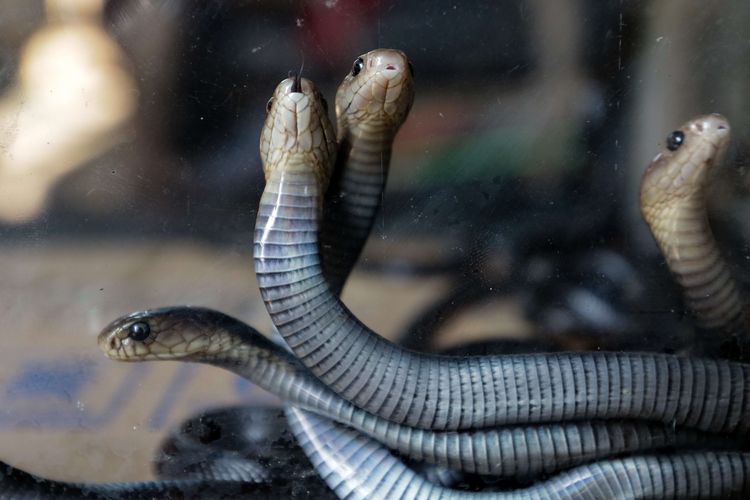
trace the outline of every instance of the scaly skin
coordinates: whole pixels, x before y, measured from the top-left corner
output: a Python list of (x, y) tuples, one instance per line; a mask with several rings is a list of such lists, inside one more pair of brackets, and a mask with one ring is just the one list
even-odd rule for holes
[(288, 408), (287, 415), (293, 433), (324, 481), (341, 499), (404, 498), (419, 500), (449, 499), (464, 500), (484, 499), (493, 500), (565, 500), (688, 499), (747, 498), (750, 493), (750, 453), (702, 453), (631, 457), (601, 461), (577, 467), (525, 488), (505, 492), (491, 491), (473, 492), (453, 490), (433, 484), (416, 474), (376, 442), (343, 426), (296, 408)]

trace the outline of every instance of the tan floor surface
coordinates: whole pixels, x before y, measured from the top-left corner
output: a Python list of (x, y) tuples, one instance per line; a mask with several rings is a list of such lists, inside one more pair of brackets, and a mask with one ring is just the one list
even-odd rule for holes
[[(85, 244), (40, 244), (36, 247), (0, 247), (0, 459), (34, 473), (58, 479), (94, 481), (122, 481), (151, 479), (150, 461), (163, 435), (178, 423), (201, 409), (246, 401), (255, 404), (275, 403), (275, 398), (232, 375), (212, 367), (164, 362), (123, 364), (106, 359), (96, 345), (96, 336), (103, 326), (119, 315), (150, 307), (185, 304), (213, 307), (243, 319), (267, 333), (271, 326), (255, 285), (250, 252), (223, 251), (190, 243), (149, 244), (93, 243)], [(447, 288), (442, 278), (391, 278), (356, 272), (343, 299), (363, 321), (391, 337), (417, 313)]]

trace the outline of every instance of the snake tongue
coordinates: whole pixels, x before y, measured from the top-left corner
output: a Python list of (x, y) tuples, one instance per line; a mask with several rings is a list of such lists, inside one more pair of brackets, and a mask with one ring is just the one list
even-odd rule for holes
[(302, 92), (301, 83), (301, 79), (299, 75), (297, 74), (293, 74), (292, 76), (293, 80), (293, 84), (291, 88), (291, 92), (294, 93), (300, 93)]

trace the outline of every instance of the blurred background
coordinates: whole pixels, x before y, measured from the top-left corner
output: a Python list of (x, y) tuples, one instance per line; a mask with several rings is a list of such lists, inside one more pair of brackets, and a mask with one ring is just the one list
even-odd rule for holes
[(695, 0), (488, 0), (483, 2), (359, 0), (259, 1), (93, 0), (0, 0), (0, 459), (40, 475), (69, 480), (131, 480), (151, 478), (150, 462), (163, 436), (179, 422), (201, 410), (234, 403), (277, 404), (272, 396), (214, 368), (166, 363), (125, 365), (105, 360), (94, 341), (99, 330), (118, 315), (150, 307), (185, 304), (215, 307), (271, 332), (252, 272), (252, 234), (258, 199), (264, 186), (257, 147), (267, 100), (276, 84), (294, 70), (317, 82), (329, 101), (357, 55), (378, 47), (401, 48), (414, 64), (417, 96), (410, 116), (397, 137), (383, 209), (358, 267), (344, 293), (344, 301), (366, 323), (393, 340), (422, 351), (491, 352), (567, 349), (650, 349), (672, 352), (685, 348), (695, 332), (636, 206), (639, 177), (670, 131), (698, 113), (721, 112), (732, 123), (733, 137), (727, 160), (714, 179), (710, 206), (715, 232), (741, 281), (747, 282), (750, 230), (746, 175), (750, 118), (750, 3), (741, 1)]

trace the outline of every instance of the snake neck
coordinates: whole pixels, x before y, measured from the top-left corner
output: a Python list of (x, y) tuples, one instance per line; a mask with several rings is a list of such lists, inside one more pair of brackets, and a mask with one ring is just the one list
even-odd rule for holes
[[(255, 229), (254, 255), (256, 276), (261, 295), (274, 324), (283, 338), (305, 365), (317, 357), (312, 355), (320, 339), (325, 337), (326, 331), (317, 336), (318, 326), (343, 330), (357, 322), (330, 288), (323, 274), (318, 245), (318, 230), (322, 197), (320, 189), (310, 174), (284, 174), (269, 177), (259, 205)], [(305, 353), (312, 354), (306, 360)]]
[(260, 285), (262, 277), (269, 273), (274, 276), (313, 272), (319, 266), (318, 237), (317, 233), (321, 214), (322, 195), (320, 187), (312, 173), (304, 172), (281, 172), (273, 172), (268, 178), (259, 205), (255, 228), (254, 247), (254, 256), (256, 272)]
[(676, 281), (682, 286), (686, 303), (693, 312), (700, 327), (733, 335), (743, 333), (746, 328), (745, 316), (738, 288), (720, 251), (711, 230), (705, 207), (705, 197), (699, 192), (676, 203), (658, 205), (644, 209), (644, 215)]
[(196, 361), (225, 369), (245, 378), (265, 390), (285, 400), (292, 402), (299, 402), (295, 389), (305, 384), (305, 380), (309, 377), (304, 367), (289, 353), (268, 339), (259, 334), (249, 337), (231, 336), (221, 343), (229, 348), (213, 354), (199, 356)]
[(384, 186), (387, 179), (395, 131), (392, 127), (382, 123), (364, 122), (353, 128), (345, 129), (339, 141), (339, 153), (333, 179), (326, 198), (328, 202), (338, 203), (340, 209), (336, 211), (353, 218), (364, 218), (376, 211), (380, 203)]
[(312, 375), (293, 355), (277, 344), (241, 323), (224, 324), (212, 333), (212, 344), (222, 346), (211, 354), (203, 353), (194, 357), (194, 361), (222, 368), (242, 377), (287, 402), (312, 411), (322, 412), (334, 417), (347, 418), (356, 413), (356, 409), (350, 404), (337, 396)]
[(387, 179), (395, 130), (387, 124), (365, 122), (354, 128), (346, 128), (341, 135), (336, 167), (325, 201), (325, 216), (321, 230), (321, 243), (324, 272), (334, 292), (339, 295), (367, 240), (382, 202), (383, 192)]
[[(313, 174), (306, 172), (279, 172), (268, 177), (260, 203), (255, 228), (254, 255), (256, 277), (261, 295), (275, 325), (297, 356), (295, 334), (306, 333), (306, 327), (318, 314), (327, 312), (329, 308), (319, 306), (335, 302), (322, 273), (318, 244), (318, 229), (321, 213), (322, 191)], [(297, 366), (297, 360), (289, 355)]]
[[(341, 157), (338, 161), (341, 180), (347, 179), (351, 182), (353, 174), (381, 175), (387, 171), (391, 155), (392, 145), (396, 131), (392, 126), (383, 122), (364, 122), (352, 127), (346, 126), (342, 127), (339, 139)], [(355, 188), (356, 184), (352, 184), (350, 188)]]

